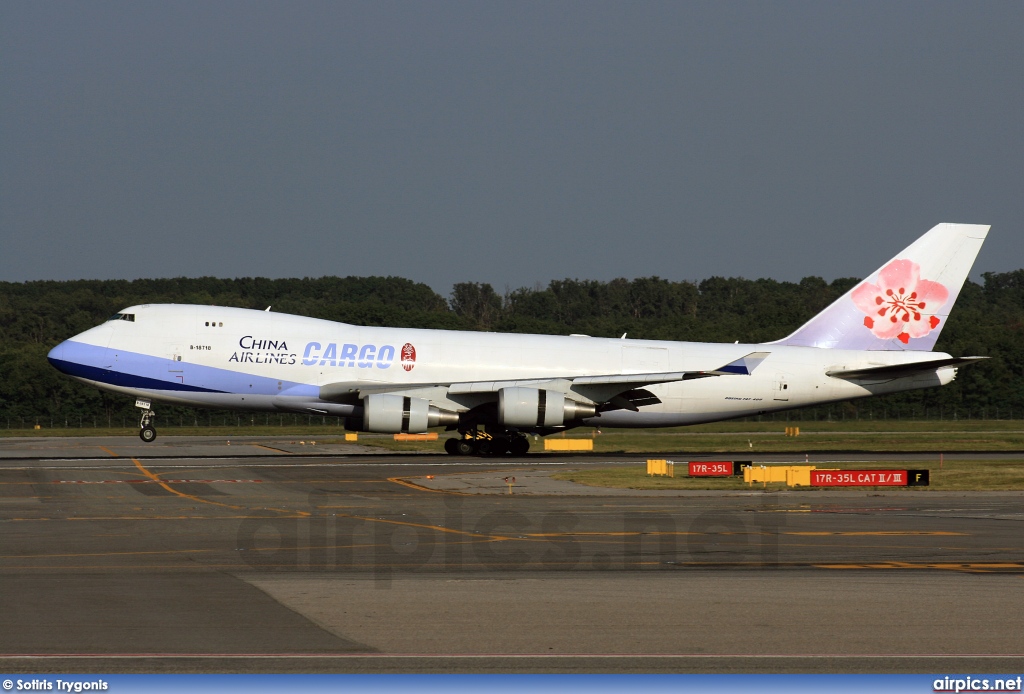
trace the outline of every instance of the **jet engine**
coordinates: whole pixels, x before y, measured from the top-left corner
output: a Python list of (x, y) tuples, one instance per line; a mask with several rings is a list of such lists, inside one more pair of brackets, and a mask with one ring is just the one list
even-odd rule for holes
[(453, 425), (458, 423), (458, 414), (431, 406), (427, 399), (384, 393), (367, 395), (363, 400), (363, 409), (362, 430), (367, 432), (388, 433), (425, 433), (429, 427)]
[(509, 387), (498, 390), (499, 418), (503, 425), (517, 427), (546, 427), (559, 426), (566, 422), (596, 416), (596, 406), (583, 404), (567, 398), (562, 393), (539, 389), (523, 387)]

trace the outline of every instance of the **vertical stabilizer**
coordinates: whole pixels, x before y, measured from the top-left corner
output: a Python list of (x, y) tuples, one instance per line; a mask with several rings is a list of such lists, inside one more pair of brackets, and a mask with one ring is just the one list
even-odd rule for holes
[(944, 223), (936, 226), (788, 337), (772, 344), (858, 350), (932, 350), (988, 232), (990, 226)]

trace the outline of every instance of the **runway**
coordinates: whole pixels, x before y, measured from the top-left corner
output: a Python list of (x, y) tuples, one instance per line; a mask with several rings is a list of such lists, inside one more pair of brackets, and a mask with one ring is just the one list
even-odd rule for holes
[[(138, 439), (7, 439), (0, 448), (0, 647), (5, 671), (236, 671), (457, 672), (461, 671), (602, 672), (1022, 671), (1024, 642), (1018, 616), (1024, 613), (1024, 494), (920, 491), (680, 492), (668, 495), (597, 490), (547, 482), (549, 470), (619, 463), (626, 459), (533, 457), (494, 460), (413, 454), (373, 454), (354, 446), (292, 451), (290, 441), (233, 441), (230, 452), (222, 441), (161, 439), (157, 457), (142, 457)], [(421, 484), (454, 473), (493, 480), (498, 492), (508, 476), (517, 477), (516, 493), (446, 493)]]

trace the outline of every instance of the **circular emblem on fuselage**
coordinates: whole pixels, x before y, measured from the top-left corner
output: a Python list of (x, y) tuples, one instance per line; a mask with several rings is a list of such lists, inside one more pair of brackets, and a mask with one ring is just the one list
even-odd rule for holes
[(410, 371), (414, 368), (416, 359), (416, 348), (410, 343), (406, 343), (401, 349), (401, 364), (404, 370)]

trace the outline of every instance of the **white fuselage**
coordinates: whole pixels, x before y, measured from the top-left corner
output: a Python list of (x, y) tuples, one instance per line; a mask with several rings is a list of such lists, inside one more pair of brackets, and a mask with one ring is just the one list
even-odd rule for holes
[[(711, 371), (756, 350), (769, 353), (750, 375), (727, 375), (643, 386), (659, 401), (635, 410), (615, 409), (584, 420), (585, 425), (616, 427), (674, 426), (719, 420), (949, 383), (956, 369), (944, 368), (911, 377), (853, 381), (829, 376), (827, 372), (921, 361), (922, 353), (911, 351), (856, 351), (775, 345), (701, 343), (370, 327), (363, 327), (279, 313), (193, 305), (142, 305), (123, 310), (134, 320), (112, 320), (69, 339), (50, 352), (50, 362), (66, 373), (103, 389), (175, 404), (264, 411), (294, 411), (350, 416), (358, 405), (357, 393), (375, 389), (415, 395), (446, 411), (465, 412), (486, 398), (488, 382), (562, 379), (581, 376)], [(935, 358), (949, 355), (926, 353)]]

